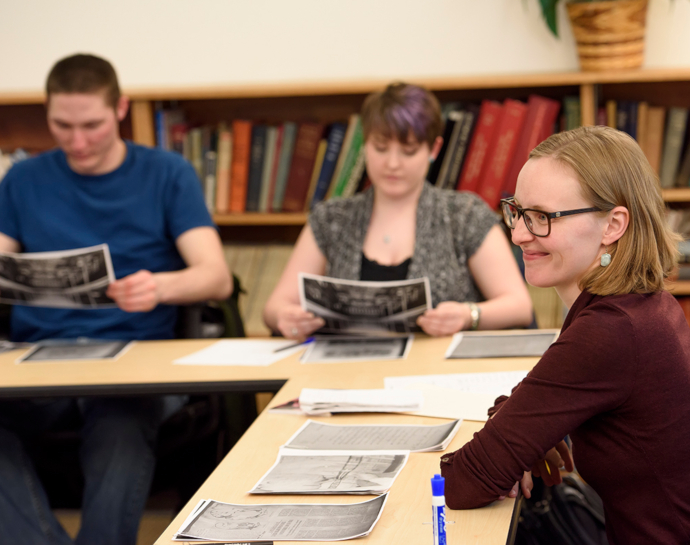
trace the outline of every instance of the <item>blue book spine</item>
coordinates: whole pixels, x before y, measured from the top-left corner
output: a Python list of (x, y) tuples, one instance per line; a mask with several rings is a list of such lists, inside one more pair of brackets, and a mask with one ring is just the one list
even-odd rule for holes
[(324, 199), (328, 191), (342, 145), (347, 127), (344, 123), (336, 123), (332, 125), (328, 138), (326, 151), (323, 162), (314, 193), (311, 204), (311, 209), (319, 202)]
[(165, 138), (166, 140), (165, 119), (165, 111), (161, 109), (157, 109), (155, 113), (155, 119), (156, 135), (157, 147), (161, 148), (166, 149), (166, 145)]

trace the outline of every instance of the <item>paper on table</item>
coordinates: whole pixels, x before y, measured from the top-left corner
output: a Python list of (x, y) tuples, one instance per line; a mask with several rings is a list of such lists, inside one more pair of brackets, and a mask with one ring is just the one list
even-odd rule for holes
[(445, 388), (427, 384), (416, 384), (405, 387), (412, 391), (419, 391), (423, 394), (424, 400), (422, 408), (417, 411), (411, 411), (405, 413), (422, 416), (440, 418), (450, 418), (486, 422), (488, 418), (487, 410), (494, 405), (497, 395), (490, 393), (464, 392), (455, 389)]
[(398, 475), (407, 462), (410, 451), (327, 451), (281, 449), (275, 463), (259, 481), (249, 493), (256, 494), (381, 494), (389, 490)]
[(174, 364), (197, 365), (209, 365), (268, 366), (291, 355), (304, 349), (303, 344), (275, 353), (275, 350), (294, 344), (294, 341), (277, 339), (250, 340), (242, 339), (224, 339), (216, 342), (210, 346), (184, 357), (174, 360)]
[(445, 354), (445, 358), (487, 358), (510, 357), (540, 357), (558, 337), (559, 330), (535, 330), (529, 331), (525, 330), (519, 333), (511, 332), (497, 332), (493, 333), (479, 332), (463, 332), (455, 334)]
[(445, 424), (432, 426), (408, 425), (342, 425), (326, 424), (309, 420), (290, 438), (284, 447), (308, 450), (376, 450), (380, 451), (405, 450), (416, 452), (441, 451), (445, 449), (457, 432), (462, 421), (458, 420)]
[(497, 396), (502, 395), (509, 395), (514, 387), (527, 376), (528, 371), (510, 371), (506, 372), (470, 373), (388, 377), (384, 379), (385, 388), (398, 388), (405, 389), (409, 386), (420, 384), (426, 384), (468, 392), (493, 394)]
[(175, 541), (183, 540), (196, 541), (198, 537), (208, 541), (239, 541), (278, 540), (303, 541), (335, 541), (351, 539), (369, 534), (379, 519), (387, 499), (387, 493), (370, 500), (354, 504), (341, 505), (335, 504), (229, 504), (207, 499), (185, 523), (174, 537)]
[(395, 359), (406, 359), (411, 348), (414, 336), (398, 337), (353, 337), (335, 336), (331, 338), (324, 336), (316, 337), (314, 342), (310, 343), (308, 349), (301, 358), (302, 363), (338, 363), (358, 361), (390, 360)]
[(299, 397), (299, 405), (301, 410), (307, 414), (349, 412), (388, 412), (415, 411), (421, 409), (423, 401), (423, 395), (418, 391), (383, 389), (352, 389), (348, 390), (330, 389), (319, 389), (303, 388)]

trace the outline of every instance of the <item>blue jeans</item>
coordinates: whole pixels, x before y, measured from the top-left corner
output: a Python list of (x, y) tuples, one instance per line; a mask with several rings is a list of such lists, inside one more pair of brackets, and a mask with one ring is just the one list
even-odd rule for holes
[[(135, 545), (140, 520), (146, 503), (155, 465), (154, 448), (158, 429), (163, 420), (182, 405), (183, 399), (176, 396), (142, 398), (92, 398), (6, 401), (0, 403), (0, 542), (33, 545)], [(68, 412), (75, 410), (75, 404), (83, 418), (82, 439), (79, 454), (85, 483), (82, 511), (82, 526), (74, 543), (52, 514), (46, 494), (22, 442), (48, 430)]]

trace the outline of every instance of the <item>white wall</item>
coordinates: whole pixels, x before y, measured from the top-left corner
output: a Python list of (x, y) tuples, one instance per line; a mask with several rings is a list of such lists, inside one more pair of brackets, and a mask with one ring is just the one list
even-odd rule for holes
[[(559, 8), (560, 40), (551, 36), (540, 16), (537, 0), (61, 0), (0, 0), (0, 92), (41, 90), (48, 68), (59, 58), (78, 51), (95, 53), (110, 59), (117, 68), (123, 87), (131, 89), (157, 87), (291, 81), (421, 77), (565, 71), (578, 69), (576, 50), (563, 4)], [(650, 0), (646, 58), (647, 67), (690, 67), (690, 0)]]

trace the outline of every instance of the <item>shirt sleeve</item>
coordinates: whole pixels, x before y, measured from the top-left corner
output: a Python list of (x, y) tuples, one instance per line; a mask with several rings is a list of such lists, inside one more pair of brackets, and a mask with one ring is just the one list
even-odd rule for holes
[(16, 191), (18, 167), (15, 165), (7, 172), (5, 176), (0, 182), (0, 232), (21, 243), (21, 232), (16, 201), (17, 196)]
[(192, 166), (180, 158), (179, 162), (171, 172), (171, 183), (167, 184), (166, 201), (168, 223), (171, 237), (174, 241), (185, 232), (193, 228), (204, 226), (216, 227), (215, 226), (205, 203), (200, 182)]
[(458, 250), (469, 258), (474, 255), (484, 241), (490, 229), (499, 222), (500, 218), (478, 195), (468, 192), (455, 192), (457, 209), (452, 213), (456, 222), (455, 229), (455, 243)]
[(628, 315), (601, 302), (583, 310), (547, 351), (537, 365), (505, 401), (500, 404), (500, 408), (473, 439), (459, 450), (441, 457), (441, 470), (446, 480), (446, 498), (448, 506), (454, 509), (474, 508), (486, 505), (509, 492), (516, 481), (564, 437), (592, 417), (620, 406), (630, 394), (638, 365), (635, 347), (634, 329)]

